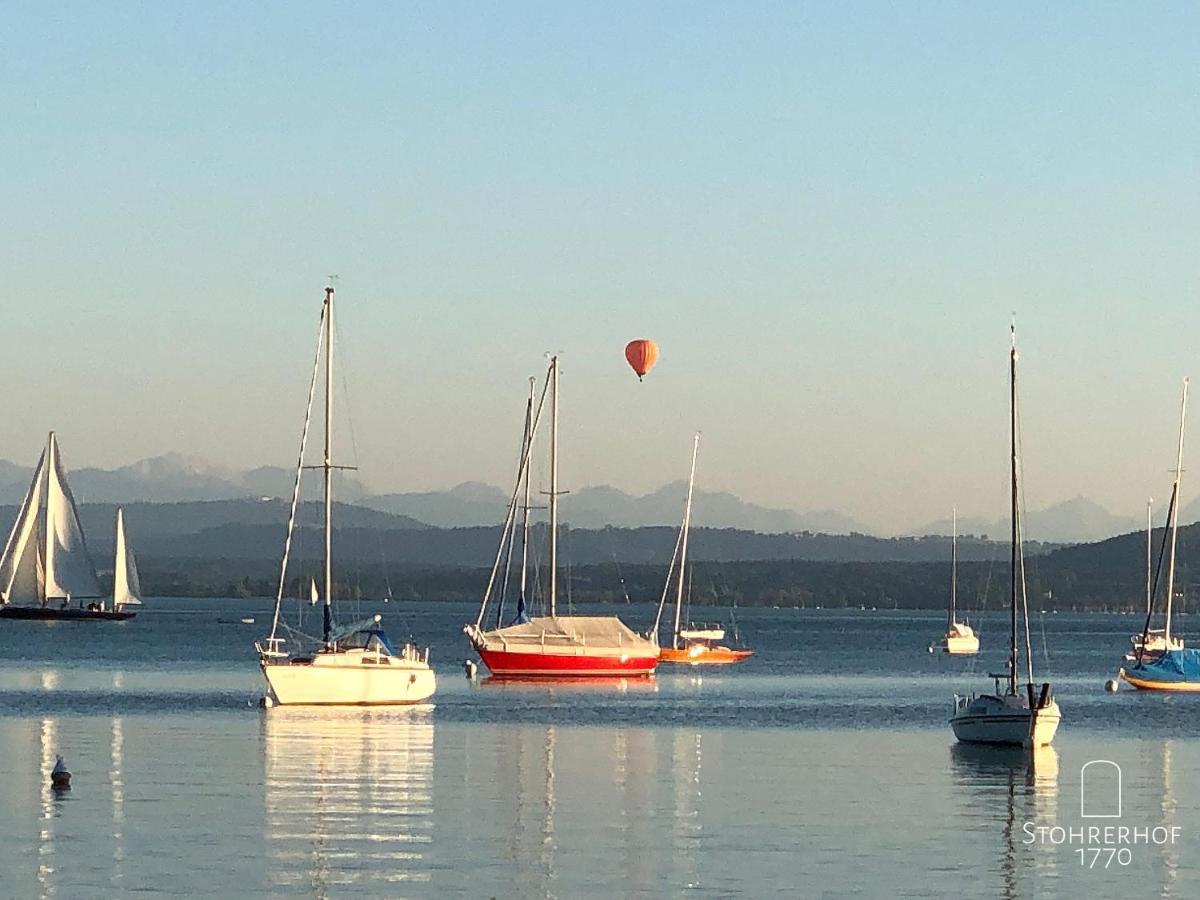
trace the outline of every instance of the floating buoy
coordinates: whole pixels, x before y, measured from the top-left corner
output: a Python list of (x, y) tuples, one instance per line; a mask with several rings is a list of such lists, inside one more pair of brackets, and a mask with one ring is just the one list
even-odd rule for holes
[(1105, 688), (1108, 693), (1117, 692), (1119, 688), (1119, 682), (1115, 679), (1109, 679), (1105, 684)]
[(52, 788), (56, 790), (70, 790), (71, 774), (67, 769), (61, 755), (56, 755), (56, 763), (51, 773), (50, 779)]
[(477, 665), (470, 659), (464, 661), (463, 666), (464, 672), (469, 681), (474, 681), (477, 673)]

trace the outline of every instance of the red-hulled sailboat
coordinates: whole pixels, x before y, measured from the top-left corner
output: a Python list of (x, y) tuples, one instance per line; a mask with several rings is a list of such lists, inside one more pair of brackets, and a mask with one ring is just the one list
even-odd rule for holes
[[(472, 646), (493, 675), (507, 678), (612, 677), (622, 678), (650, 676), (658, 663), (658, 645), (633, 631), (615, 616), (559, 616), (556, 609), (557, 570), (558, 490), (557, 446), (558, 438), (558, 357), (552, 357), (540, 399), (536, 402), (531, 379), (520, 465), (495, 561), (476, 621), (463, 628)], [(536, 430), (548, 393), (551, 401), (549, 520), (549, 567), (546, 616), (527, 616), (527, 573), (530, 497), (530, 461)], [(516, 509), (523, 509), (520, 581), (516, 616), (505, 626), (503, 594), (508, 586), (509, 567), (516, 535)], [(503, 564), (505, 569), (493, 628), (485, 631), (483, 623)]]

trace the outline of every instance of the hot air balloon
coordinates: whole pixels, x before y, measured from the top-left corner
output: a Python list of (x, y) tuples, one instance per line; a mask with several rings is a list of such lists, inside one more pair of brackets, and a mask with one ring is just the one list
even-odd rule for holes
[(627, 344), (625, 350), (625, 356), (629, 364), (638, 376), (640, 381), (647, 374), (657, 361), (659, 356), (659, 349), (655, 341), (648, 339), (637, 339)]

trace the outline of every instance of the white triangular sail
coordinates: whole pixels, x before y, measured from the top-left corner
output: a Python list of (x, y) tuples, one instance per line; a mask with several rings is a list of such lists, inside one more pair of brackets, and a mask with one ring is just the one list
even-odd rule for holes
[(320, 601), (320, 595), (316, 584), (315, 579), (310, 579), (310, 605), (313, 606), (317, 605)]
[(128, 546), (124, 525), (123, 508), (117, 507), (114, 571), (114, 590), (113, 601), (115, 609), (130, 605), (141, 605), (141, 588), (135, 559), (132, 548)]
[(46, 455), (42, 453), (31, 483), (5, 546), (3, 555), (0, 559), (0, 602), (27, 605), (44, 602), (44, 585), (42, 552), (43, 544), (41, 507), (43, 502)]
[(56, 438), (51, 431), (46, 457), (45, 587), (45, 601), (60, 598), (101, 598), (103, 594), (86, 543), (74, 501), (60, 463)]

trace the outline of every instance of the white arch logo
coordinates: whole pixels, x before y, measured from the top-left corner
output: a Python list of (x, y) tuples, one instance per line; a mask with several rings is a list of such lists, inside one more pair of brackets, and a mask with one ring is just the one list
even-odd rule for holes
[[(1122, 774), (1120, 766), (1112, 760), (1092, 760), (1081, 766), (1081, 818), (1120, 818), (1122, 814)], [(1089, 778), (1092, 783), (1089, 792)]]

